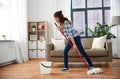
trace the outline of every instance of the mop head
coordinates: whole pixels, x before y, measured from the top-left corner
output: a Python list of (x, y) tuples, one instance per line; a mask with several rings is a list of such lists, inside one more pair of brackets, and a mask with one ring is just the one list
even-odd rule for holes
[(88, 69), (87, 74), (91, 75), (94, 74), (99, 74), (103, 73), (103, 70), (100, 68), (94, 68), (89, 70)]

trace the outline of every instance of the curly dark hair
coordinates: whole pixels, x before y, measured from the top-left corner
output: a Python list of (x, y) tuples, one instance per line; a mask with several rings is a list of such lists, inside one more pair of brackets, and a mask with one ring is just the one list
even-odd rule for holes
[(71, 22), (67, 19), (69, 18), (64, 17), (64, 14), (63, 16), (62, 11), (58, 11), (54, 13), (54, 17), (57, 18), (58, 16), (60, 20), (60, 24), (64, 24), (64, 21), (68, 21), (71, 25)]

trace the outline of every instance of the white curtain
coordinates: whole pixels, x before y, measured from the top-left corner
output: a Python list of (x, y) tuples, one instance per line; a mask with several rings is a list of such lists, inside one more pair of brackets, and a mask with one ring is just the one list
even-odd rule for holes
[(26, 62), (28, 59), (28, 50), (27, 45), (28, 47), (27, 36), (27, 0), (10, 0), (10, 39), (15, 40), (16, 44), (16, 50), (17, 48), (16, 54), (17, 62), (19, 63)]
[[(113, 42), (112, 44), (113, 56), (113, 57), (120, 58), (120, 34), (119, 36), (120, 32), (120, 25), (117, 26), (112, 28), (111, 32), (117, 36), (117, 38), (116, 39), (112, 39), (112, 43)], [(115, 16), (120, 16), (120, 0), (111, 0), (111, 14), (112, 16), (110, 17)]]

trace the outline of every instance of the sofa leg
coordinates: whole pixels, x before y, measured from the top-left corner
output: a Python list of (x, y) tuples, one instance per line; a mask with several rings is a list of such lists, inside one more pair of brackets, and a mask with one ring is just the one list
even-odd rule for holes
[(112, 62), (106, 62), (106, 67), (112, 67)]
[(112, 67), (112, 62), (107, 63), (109, 64), (109, 67)]
[(108, 62), (106, 62), (106, 67), (108, 67)]

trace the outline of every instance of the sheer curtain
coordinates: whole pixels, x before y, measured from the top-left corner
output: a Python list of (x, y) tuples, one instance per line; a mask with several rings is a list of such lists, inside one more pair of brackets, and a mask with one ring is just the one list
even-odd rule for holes
[[(118, 58), (120, 58), (120, 34), (119, 36), (120, 32), (120, 25), (117, 26), (112, 28), (111, 32), (117, 36), (117, 38), (116, 39), (112, 39), (112, 43), (113, 41), (112, 45), (113, 49), (112, 47), (113, 53), (113, 57)], [(114, 16), (120, 16), (120, 0), (111, 0), (111, 15)]]
[(17, 62), (19, 63), (26, 62), (28, 59), (28, 53), (27, 48), (28, 50), (27, 45), (28, 45), (27, 42), (27, 0), (10, 0), (10, 38), (11, 40), (15, 40), (16, 44), (17, 53), (16, 54)]

